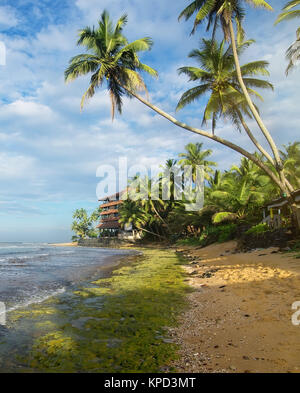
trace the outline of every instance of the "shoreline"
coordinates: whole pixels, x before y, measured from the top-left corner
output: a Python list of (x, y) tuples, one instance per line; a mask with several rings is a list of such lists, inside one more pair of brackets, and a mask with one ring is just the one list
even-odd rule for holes
[(58, 247), (78, 247), (78, 242), (70, 242), (66, 243), (48, 243), (49, 246)]
[[(193, 247), (169, 248), (137, 247), (131, 250), (136, 254), (109, 256), (104, 266), (99, 267), (95, 275), (57, 296), (52, 297), (39, 304), (33, 304), (25, 308), (12, 311), (9, 316), (10, 327), (16, 328), (17, 338), (27, 333), (32, 342), (25, 352), (15, 354), (21, 361), (11, 361), (11, 367), (3, 367), (0, 353), (0, 372), (82, 372), (184, 372), (203, 373), (300, 372), (300, 327), (291, 324), (291, 304), (300, 299), (300, 260), (295, 259), (292, 254), (283, 254), (274, 248), (238, 253), (234, 250), (237, 244), (233, 241), (201, 248)], [(12, 348), (19, 347), (13, 342)]]
[(179, 372), (210, 373), (219, 372), (223, 373), (300, 372), (300, 327), (292, 324), (291, 318), (294, 312), (292, 308), (293, 302), (300, 300), (300, 261), (291, 254), (280, 253), (276, 248), (263, 249), (245, 253), (236, 253), (234, 241), (221, 244), (214, 244), (201, 249), (183, 246), (179, 251), (186, 259), (185, 269), (188, 275), (188, 283), (194, 291), (188, 295), (189, 306), (180, 317), (178, 328), (172, 332), (174, 339), (180, 347), (179, 353), (180, 359), (172, 364)]
[(187, 289), (180, 261), (173, 251), (167, 250), (139, 249), (138, 254), (127, 256), (114, 256), (110, 263), (102, 268), (101, 278), (91, 279), (71, 290), (38, 304), (31, 305), (25, 309), (13, 311), (8, 319), (8, 330), (12, 328), (12, 334), (7, 338), (6, 357), (3, 347), (0, 356), (0, 372), (107, 372), (152, 372), (167, 371), (162, 368), (175, 356), (176, 346), (169, 338), (168, 327), (176, 324), (178, 314), (185, 304), (185, 293)]

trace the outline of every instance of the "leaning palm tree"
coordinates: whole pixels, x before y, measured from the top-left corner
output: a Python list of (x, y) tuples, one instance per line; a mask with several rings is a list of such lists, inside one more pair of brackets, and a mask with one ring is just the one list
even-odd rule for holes
[[(287, 76), (289, 72), (293, 68), (300, 59), (300, 26), (296, 31), (296, 41), (288, 48), (286, 52), (286, 56), (289, 61), (289, 63), (286, 69)], [(300, 7), (300, 0), (292, 0), (287, 3), (283, 8), (283, 12), (279, 15), (275, 23), (275, 25), (279, 23), (284, 20), (290, 20), (296, 18), (300, 18), (300, 9), (292, 9), (298, 6)]]
[[(246, 123), (244, 115), (251, 117), (251, 113), (240, 87), (236, 73), (234, 60), (230, 45), (226, 50), (224, 39), (219, 45), (214, 39), (208, 40), (203, 39), (200, 49), (194, 50), (189, 54), (189, 57), (195, 59), (201, 68), (195, 67), (182, 67), (178, 70), (180, 74), (185, 74), (190, 77), (190, 81), (198, 82), (197, 86), (190, 89), (183, 94), (177, 106), (177, 110), (182, 108), (205, 95), (209, 95), (203, 117), (202, 124), (206, 124), (207, 120), (212, 120), (212, 132), (214, 132), (218, 118), (222, 117), (230, 119), (240, 132), (241, 124), (254, 144), (267, 158), (274, 166), (274, 161), (267, 151), (261, 146), (252, 133)], [(255, 61), (241, 66), (241, 72), (249, 94), (262, 100), (261, 95), (253, 88), (273, 89), (272, 83), (264, 80), (256, 78), (257, 75), (269, 75), (267, 68), (268, 62), (264, 61)], [(255, 41), (249, 40), (240, 44), (238, 48), (239, 54)]]
[(152, 40), (148, 37), (142, 38), (129, 43), (122, 33), (123, 28), (127, 21), (127, 16), (123, 15), (114, 27), (109, 17), (108, 13), (104, 11), (101, 16), (97, 29), (93, 28), (87, 27), (79, 32), (79, 38), (77, 44), (85, 47), (88, 53), (78, 55), (72, 58), (69, 65), (65, 72), (65, 80), (68, 82), (73, 80), (80, 76), (92, 73), (89, 86), (82, 98), (81, 107), (83, 107), (85, 100), (93, 96), (97, 88), (101, 87), (104, 81), (106, 81), (111, 101), (111, 106), (112, 118), (114, 118), (115, 110), (122, 111), (122, 96), (132, 97), (125, 88), (128, 87), (131, 91), (147, 90), (139, 71), (144, 71), (153, 76), (157, 75), (156, 71), (150, 67), (140, 62), (137, 52), (150, 50), (152, 45)]
[[(193, 32), (195, 32), (197, 26), (207, 20), (209, 21), (208, 28), (212, 25), (220, 24), (226, 40), (230, 41), (232, 48), (238, 80), (250, 110), (260, 129), (272, 150), (277, 172), (284, 186), (283, 193), (292, 198), (290, 194), (293, 189), (288, 186), (283, 171), (283, 167), (278, 149), (272, 137), (260, 116), (258, 111), (251, 98), (244, 81), (240, 66), (236, 38), (233, 21), (237, 22), (236, 23), (239, 39), (243, 38), (243, 34), (242, 23), (245, 12), (242, 5), (243, 0), (195, 0), (181, 13), (179, 17), (185, 16), (187, 20), (196, 13), (194, 24)], [(272, 10), (272, 8), (265, 0), (244, 0), (255, 7), (264, 8), (268, 10)]]
[(179, 121), (175, 118), (151, 103), (137, 92), (141, 90), (147, 89), (139, 72), (144, 71), (156, 76), (156, 71), (150, 67), (140, 62), (137, 53), (142, 50), (150, 50), (152, 42), (149, 38), (140, 39), (128, 44), (126, 39), (122, 33), (122, 29), (127, 20), (125, 16), (121, 17), (115, 27), (114, 27), (107, 13), (104, 11), (98, 24), (98, 29), (86, 28), (80, 32), (80, 36), (78, 41), (78, 45), (85, 45), (87, 53), (76, 56), (72, 58), (65, 74), (66, 81), (71, 81), (82, 75), (92, 74), (90, 85), (82, 100), (82, 106), (85, 99), (93, 96), (96, 90), (106, 80), (112, 103), (112, 115), (114, 115), (115, 106), (120, 112), (122, 108), (122, 96), (127, 95), (130, 97), (134, 97), (151, 109), (177, 126), (219, 143), (243, 155), (258, 165), (272, 180), (279, 188), (283, 194), (286, 191), (285, 180), (278, 176), (256, 156), (237, 144), (201, 129), (193, 127)]

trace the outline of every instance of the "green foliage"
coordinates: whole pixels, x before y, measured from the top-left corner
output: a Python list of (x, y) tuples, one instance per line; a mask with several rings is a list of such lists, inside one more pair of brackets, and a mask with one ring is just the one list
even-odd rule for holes
[(284, 168), (284, 173), (289, 182), (296, 188), (300, 188), (300, 141), (297, 141), (284, 146), (283, 144), (284, 150), (280, 151), (281, 158), (283, 162)]
[(182, 246), (197, 246), (202, 245), (201, 240), (200, 242), (199, 238), (193, 237), (189, 237), (191, 238), (186, 238), (178, 240), (176, 243), (177, 245)]
[(292, 248), (291, 246), (291, 251), (300, 251), (300, 240), (298, 240), (295, 244), (293, 244)]
[(195, 181), (196, 175), (196, 170), (197, 166), (202, 166), (204, 169), (204, 175), (207, 180), (209, 178), (209, 174), (213, 173), (212, 166), (218, 165), (212, 161), (208, 161), (207, 158), (212, 154), (212, 150), (203, 150), (203, 143), (198, 143), (194, 144), (190, 143), (185, 146), (185, 152), (179, 154), (180, 160), (178, 164), (182, 166), (192, 166), (192, 171), (193, 181)]
[[(207, 104), (205, 108), (202, 121), (202, 125), (207, 123), (208, 119), (212, 121), (212, 131), (214, 132), (218, 118), (224, 118), (230, 120), (236, 127), (241, 132), (241, 123), (244, 124), (243, 114), (251, 118), (251, 115), (245, 97), (239, 85), (235, 65), (233, 54), (230, 46), (226, 47), (224, 40), (220, 43), (212, 39), (209, 40), (203, 39), (200, 48), (191, 52), (189, 56), (197, 61), (201, 68), (195, 67), (182, 67), (178, 70), (180, 74), (184, 74), (188, 76), (190, 81), (198, 83), (198, 85), (186, 91), (182, 96), (177, 106), (177, 110), (182, 108), (203, 96), (207, 96)], [(269, 75), (267, 70), (268, 62), (264, 61), (255, 61), (241, 66), (241, 71), (245, 85), (248, 89), (248, 93), (254, 97), (262, 99), (258, 92), (253, 88), (273, 89), (272, 84), (262, 79), (257, 78), (258, 75)], [(238, 50), (240, 54), (255, 41), (249, 40), (240, 44)]]
[[(296, 41), (287, 49), (286, 54), (287, 60), (290, 60), (286, 70), (287, 75), (291, 69), (292, 70), (300, 58), (300, 27), (298, 27), (296, 31)], [(279, 15), (275, 23), (276, 25), (282, 21), (287, 20), (291, 20), (296, 18), (300, 18), (300, 9), (292, 9), (298, 6), (300, 8), (300, 0), (292, 0), (287, 3), (283, 8), (283, 12)]]
[(120, 114), (122, 110), (122, 97), (125, 95), (130, 97), (125, 89), (128, 88), (133, 91), (142, 90), (146, 91), (146, 87), (142, 78), (139, 72), (143, 71), (153, 76), (157, 76), (157, 72), (153, 69), (145, 64), (141, 63), (137, 53), (143, 51), (147, 51), (151, 49), (152, 41), (148, 36), (129, 43), (123, 33), (123, 28), (127, 22), (127, 15), (123, 15), (114, 27), (108, 13), (104, 10), (98, 23), (98, 29), (87, 27), (80, 31), (77, 45), (85, 47), (86, 53), (77, 55), (70, 60), (69, 65), (65, 72), (65, 78), (66, 82), (72, 81), (81, 76), (91, 74), (90, 85), (83, 97), (82, 96), (81, 107), (83, 107), (85, 100), (94, 96), (96, 89), (102, 86), (103, 82), (107, 82), (107, 87), (111, 100), (111, 111), (113, 119), (116, 109)]
[[(181, 174), (182, 168), (175, 166), (177, 160), (168, 160), (159, 177), (153, 179), (136, 177), (133, 184), (148, 197), (141, 201), (129, 200), (124, 203), (120, 212), (122, 224), (132, 223), (134, 227), (140, 230), (150, 239), (176, 241), (185, 242), (184, 237), (188, 238), (187, 243), (192, 243), (201, 235), (201, 244), (205, 243), (204, 239), (208, 238), (222, 241), (227, 238), (226, 230), (223, 238), (217, 235), (219, 226), (214, 227), (212, 224), (244, 223), (254, 225), (262, 220), (262, 207), (271, 199), (279, 195), (279, 190), (269, 177), (256, 165), (246, 158), (242, 157), (239, 165), (232, 165), (229, 171), (222, 172), (218, 170), (212, 173), (211, 166), (216, 164), (206, 159), (211, 154), (211, 150), (204, 150), (202, 144), (188, 144), (185, 148), (185, 152), (179, 154), (179, 165), (206, 165), (206, 174), (208, 178), (205, 188), (204, 208), (198, 211), (186, 211), (184, 200), (175, 200), (174, 195), (175, 182), (181, 191), (182, 181)], [(300, 181), (300, 174), (298, 170), (300, 166), (299, 141), (284, 147), (286, 151), (281, 151), (286, 175), (293, 185)], [(166, 201), (161, 199), (151, 200), (151, 189), (159, 190), (159, 196), (164, 183), (163, 174), (167, 172), (171, 167), (175, 168), (176, 176), (171, 177), (170, 200)], [(269, 165), (263, 158), (256, 153), (257, 158)]]
[(89, 216), (86, 210), (81, 208), (76, 210), (73, 215), (72, 231), (74, 231), (76, 235), (72, 237), (72, 241), (78, 241), (79, 239), (92, 238), (97, 238), (98, 234), (94, 227), (94, 223), (98, 221), (100, 216), (101, 209), (98, 208)]
[(260, 223), (252, 227), (248, 230), (247, 229), (246, 234), (251, 234), (258, 235), (262, 233), (266, 232), (270, 230), (267, 224), (265, 223)]
[[(224, 0), (194, 0), (180, 13), (179, 18), (180, 20), (183, 16), (187, 21), (193, 14), (195, 17), (192, 33), (194, 33), (199, 25), (205, 21), (207, 22), (207, 30), (213, 27), (213, 37), (218, 26), (222, 28), (225, 38), (228, 39), (229, 35), (229, 20), (235, 20), (237, 24), (237, 28), (239, 35), (243, 35), (243, 31), (241, 27), (241, 23), (245, 15), (245, 11), (242, 5), (243, 1), (239, 0), (228, 1)], [(246, 0), (247, 3), (255, 7), (261, 7), (270, 10), (273, 8), (264, 0)]]
[(274, 197), (278, 191), (268, 176), (267, 176), (251, 161), (243, 157), (240, 162), (240, 166), (233, 165), (230, 170), (221, 175), (219, 173), (210, 179), (210, 188), (207, 190), (206, 201), (207, 206), (211, 206), (216, 208), (217, 212), (213, 217), (213, 223), (219, 223), (226, 221), (235, 220), (251, 221), (259, 220), (261, 216), (259, 208), (264, 205), (271, 195)]
[(226, 212), (220, 212), (218, 213), (217, 213), (213, 216), (213, 220), (212, 220), (214, 224), (218, 224), (222, 222), (227, 221), (235, 220), (239, 217), (234, 213)]
[(204, 230), (200, 237), (200, 243), (203, 245), (207, 245), (216, 242), (222, 243), (231, 240), (235, 237), (237, 228), (237, 224), (226, 224), (228, 225), (212, 226), (211, 226)]
[(206, 246), (213, 243), (217, 242), (222, 243), (231, 240), (236, 236), (237, 228), (237, 224), (229, 224), (225, 225), (215, 226), (210, 226), (204, 229), (199, 237), (194, 237), (182, 239), (178, 240), (176, 244), (184, 246)]

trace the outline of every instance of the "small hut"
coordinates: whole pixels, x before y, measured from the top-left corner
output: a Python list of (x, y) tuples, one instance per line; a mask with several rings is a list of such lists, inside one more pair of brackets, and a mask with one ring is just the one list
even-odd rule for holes
[[(287, 221), (291, 223), (291, 212), (286, 197), (280, 197), (270, 202), (264, 206), (263, 211), (263, 222), (268, 224), (272, 229), (277, 229), (283, 226), (283, 222)], [(296, 189), (292, 194), (292, 198), (293, 197), (299, 209), (300, 209), (300, 189)]]

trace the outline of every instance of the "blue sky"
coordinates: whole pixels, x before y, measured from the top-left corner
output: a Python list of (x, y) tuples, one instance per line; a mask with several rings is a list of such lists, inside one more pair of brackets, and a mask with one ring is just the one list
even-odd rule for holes
[[(155, 42), (152, 51), (142, 56), (144, 62), (159, 70), (158, 80), (147, 80), (151, 101), (173, 115), (178, 99), (189, 86), (185, 77), (177, 75), (177, 67), (193, 64), (186, 54), (198, 45), (200, 38), (205, 36), (205, 32), (200, 28), (195, 36), (190, 38), (191, 22), (177, 22), (178, 13), (190, 2), (183, 0), (143, 0), (17, 0), (13, 2), (1, 0), (0, 5), (0, 41), (5, 43), (7, 50), (7, 64), (0, 69), (0, 241), (68, 241), (72, 235), (70, 229), (72, 213), (76, 208), (84, 207), (91, 211), (97, 206), (96, 187), (99, 180), (96, 176), (97, 167), (103, 163), (116, 165), (120, 156), (128, 157), (129, 165), (140, 164), (148, 165), (160, 163), (182, 151), (186, 143), (202, 141), (205, 147), (215, 150), (212, 157), (221, 169), (228, 168), (239, 160), (239, 155), (221, 146), (180, 129), (154, 113), (135, 100), (125, 100), (123, 114), (111, 122), (109, 100), (105, 91), (99, 91), (81, 114), (79, 108), (81, 96), (87, 87), (88, 79), (84, 78), (66, 86), (62, 76), (69, 59), (81, 50), (75, 46), (78, 29), (95, 24), (103, 9), (107, 9), (115, 20), (126, 11), (130, 20), (124, 32), (130, 40), (150, 35)], [(274, 28), (273, 23), (284, 2), (278, 0), (269, 2), (275, 9), (274, 13), (247, 8), (246, 28), (247, 36), (256, 39), (256, 43), (245, 54), (241, 62), (266, 58), (270, 63), (271, 81), (275, 86), (275, 92), (263, 93), (265, 101), (261, 106), (262, 115), (278, 145), (299, 139), (299, 87), (300, 69), (296, 70), (286, 79), (284, 72), (286, 64), (284, 51), (294, 39), (297, 22), (286, 22)], [(200, 128), (204, 99), (176, 114), (179, 119)], [(215, 132), (252, 150), (246, 137), (234, 130), (230, 123), (220, 124)], [(257, 127), (250, 121), (254, 132)]]

